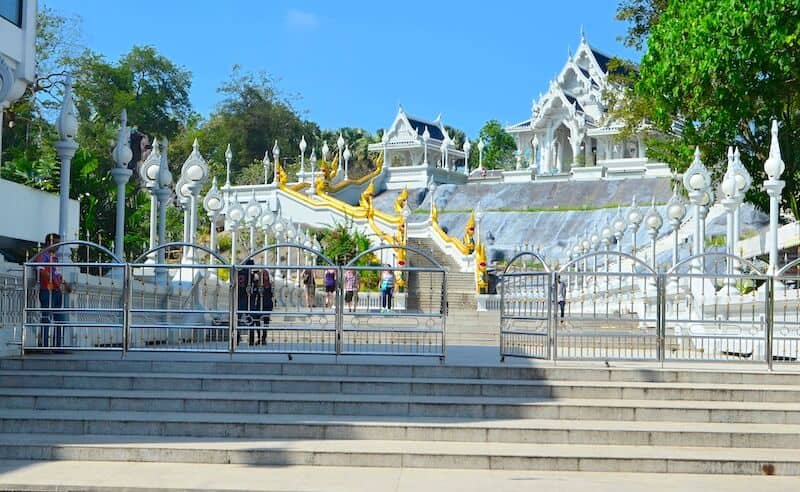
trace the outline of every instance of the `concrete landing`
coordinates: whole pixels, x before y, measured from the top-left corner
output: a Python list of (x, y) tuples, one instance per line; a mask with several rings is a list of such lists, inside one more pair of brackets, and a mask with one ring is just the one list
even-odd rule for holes
[(533, 490), (568, 492), (623, 492), (647, 490), (651, 492), (681, 492), (689, 490), (704, 490), (720, 492), (796, 491), (800, 482), (797, 478), (769, 476), (747, 476), (670, 474), (667, 480), (663, 474), (570, 472), (490, 471), (460, 470), (316, 467), (275, 467), (240, 465), (182, 464), (56, 461), (52, 462), (0, 461), (0, 490), (63, 491), (67, 490), (106, 491), (180, 490), (185, 491), (286, 491), (367, 492), (391, 491), (400, 492), (438, 492), (452, 490), (463, 492), (529, 492)]

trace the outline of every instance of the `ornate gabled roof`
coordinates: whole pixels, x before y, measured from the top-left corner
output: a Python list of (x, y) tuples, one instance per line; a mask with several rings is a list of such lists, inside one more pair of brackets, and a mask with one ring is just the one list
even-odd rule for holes
[(611, 59), (611, 58), (604, 54), (593, 48), (590, 48), (590, 50), (600, 68), (604, 73), (608, 73), (608, 65)]
[(410, 125), (417, 131), (418, 135), (422, 136), (426, 127), (427, 127), (431, 139), (442, 141), (446, 138), (443, 132), (443, 128), (440, 128), (436, 123), (432, 123), (420, 120), (409, 116), (408, 119)]

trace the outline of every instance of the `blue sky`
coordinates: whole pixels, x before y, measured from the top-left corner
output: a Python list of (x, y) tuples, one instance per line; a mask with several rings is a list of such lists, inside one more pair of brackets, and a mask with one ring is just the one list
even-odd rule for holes
[(472, 0), (431, 2), (339, 1), (229, 0), (225, 1), (175, 0), (135, 4), (104, 0), (39, 0), (60, 12), (81, 15), (85, 45), (114, 61), (135, 45), (150, 45), (193, 73), (192, 102), (200, 113), (207, 116), (219, 99), (216, 88), (228, 77), (234, 64), (251, 71), (264, 70), (278, 78), (281, 90), (303, 96), (296, 105), (323, 128), (362, 127), (372, 131), (389, 125), (400, 103), (410, 114), (431, 120), (441, 112), (445, 122), (475, 136), (488, 118), (509, 124), (528, 118), (532, 99), (547, 89), (548, 83), (565, 62), (568, 48), (577, 46), (581, 24), (591, 45), (609, 54), (637, 58), (635, 51), (625, 49), (618, 40), (626, 26), (613, 18), (617, 2), (610, 0), (481, 2)]

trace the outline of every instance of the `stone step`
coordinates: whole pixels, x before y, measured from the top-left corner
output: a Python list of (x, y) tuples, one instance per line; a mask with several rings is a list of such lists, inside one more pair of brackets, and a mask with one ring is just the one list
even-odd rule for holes
[(217, 357), (213, 354), (205, 354), (206, 360), (169, 360), (157, 358), (149, 359), (131, 359), (73, 358), (69, 356), (33, 356), (22, 358), (0, 358), (0, 369), (20, 371), (80, 371), (149, 374), (153, 373), (268, 375), (404, 377), (413, 378), (430, 378), (580, 381), (633, 381), (660, 383), (674, 382), (724, 384), (781, 385), (798, 385), (798, 372), (768, 372), (748, 364), (723, 364), (712, 366), (703, 363), (695, 365), (681, 364), (680, 368), (633, 364), (617, 367), (604, 367), (598, 364), (561, 362), (557, 367), (549, 363), (534, 366), (464, 365), (413, 364), (391, 363), (387, 364), (353, 363), (277, 362), (261, 357), (256, 361), (246, 359), (232, 360), (226, 355)]
[(528, 398), (361, 394), (236, 392), (189, 391), (91, 390), (24, 388), (0, 388), (0, 409), (58, 410), (96, 410), (239, 413), (317, 415), (461, 417), (466, 418), (534, 418), (579, 420), (588, 418), (600, 420), (702, 422), (800, 424), (800, 404), (793, 403), (589, 399), (567, 399), (559, 400)]
[(333, 376), (235, 375), (165, 373), (155, 374), (103, 372), (13, 371), (0, 371), (0, 388), (151, 390), (230, 392), (250, 392), (362, 394), (496, 397), (566, 399), (609, 399), (739, 401), (800, 403), (800, 386), (691, 383), (661, 383), (613, 381), (582, 382), (574, 381), (428, 378)]
[(730, 447), (800, 449), (800, 425), (765, 424), (696, 423), (689, 428), (683, 422), (631, 422), (627, 421), (526, 419), (522, 420), (477, 420), (415, 417), (400, 419), (355, 416), (226, 414), (217, 413), (38, 410), (0, 410), (0, 433), (60, 434), (100, 434), (225, 438), (352, 440), (411, 440), (507, 443), (559, 444), (646, 446)]
[(239, 463), (253, 465), (317, 465), (426, 468), (493, 469), (576, 471), (687, 473), (760, 475), (767, 466), (777, 475), (800, 476), (800, 453), (795, 449), (756, 449), (701, 447), (666, 447), (591, 445), (560, 445), (413, 441), (359, 441), (357, 445), (348, 440), (232, 440), (127, 436), (24, 434), (1, 434), (0, 439), (0, 458), (22, 460), (124, 461), (135, 462), (188, 463)]

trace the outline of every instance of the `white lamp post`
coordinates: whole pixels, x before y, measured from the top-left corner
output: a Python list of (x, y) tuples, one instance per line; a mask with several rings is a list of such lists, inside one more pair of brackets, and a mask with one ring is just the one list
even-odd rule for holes
[(656, 251), (656, 242), (659, 231), (663, 224), (663, 220), (655, 206), (655, 198), (653, 198), (651, 207), (647, 213), (644, 219), (651, 241), (652, 266), (653, 270), (657, 270)]
[(317, 157), (314, 148), (312, 147), (310, 158), (311, 164), (311, 178), (310, 182), (311, 184), (309, 188), (308, 195), (314, 195), (316, 186), (315, 174)]
[(272, 150), (273, 154), (274, 174), (273, 179), (273, 183), (278, 184), (278, 169), (279, 163), (280, 149), (277, 140), (275, 140), (274, 145)]
[[(199, 144), (195, 137), (193, 144), (192, 151), (190, 155), (182, 166), (182, 179), (186, 180), (190, 194), (189, 207), (190, 205), (189, 222), (189, 229), (188, 242), (194, 244), (196, 240), (197, 223), (198, 223), (197, 212), (199, 195), (202, 188), (208, 178), (209, 170), (208, 165), (199, 150)], [(194, 248), (189, 248), (189, 254), (193, 256)]]
[(445, 169), (447, 168), (447, 164), (446, 160), (447, 156), (447, 147), (446, 142), (443, 141), (440, 146), (441, 162), (441, 168)]
[[(693, 162), (683, 175), (683, 184), (687, 190), (690, 202), (694, 206), (695, 224), (695, 229), (693, 249), (695, 255), (702, 254), (704, 247), (703, 220), (704, 216), (703, 205), (708, 200), (707, 191), (711, 185), (711, 179), (707, 170), (700, 159), (700, 154), (699, 147), (696, 147)], [(704, 262), (701, 261), (694, 267), (700, 271)]]
[(324, 162), (327, 162), (330, 156), (329, 145), (328, 147), (327, 141), (323, 141), (322, 152), (322, 158)]
[[(267, 203), (266, 211), (262, 212), (261, 225), (262, 229), (264, 233), (264, 247), (266, 248), (269, 244), (269, 234), (272, 227), (275, 221), (275, 215)], [(266, 265), (268, 261), (267, 256), (267, 251), (264, 252), (263, 263)]]
[(424, 157), (423, 165), (427, 167), (429, 165), (428, 156), (428, 143), (430, 139), (430, 134), (427, 125), (426, 125), (422, 135), (423, 144), (424, 150), (423, 149)]
[(345, 141), (341, 132), (337, 140), (338, 153), (338, 157), (339, 165), (341, 165), (342, 161), (342, 153), (344, 148), (345, 142)]
[[(307, 144), (303, 135), (299, 144), (299, 148), (301, 152), (300, 178), (299, 181), (302, 182), (304, 181), (305, 169), (305, 151), (307, 147)], [(313, 177), (312, 182), (313, 184)]]
[(231, 164), (233, 155), (230, 144), (228, 144), (224, 155), (226, 162), (226, 181), (224, 187), (225, 189), (229, 189), (231, 186), (231, 182), (230, 178), (231, 174)]
[(156, 247), (158, 212), (158, 205), (155, 190), (158, 186), (159, 172), (161, 156), (159, 150), (159, 143), (157, 139), (154, 140), (151, 151), (146, 160), (140, 165), (139, 174), (151, 196), (150, 213), (150, 236), (148, 249), (152, 250)]
[(121, 123), (115, 147), (112, 153), (112, 157), (115, 163), (115, 167), (110, 171), (117, 187), (116, 219), (115, 230), (115, 254), (120, 258), (124, 258), (125, 194), (126, 185), (132, 173), (128, 166), (133, 156), (130, 146), (130, 130), (127, 125), (127, 113), (123, 108), (121, 116)]
[(269, 159), (268, 151), (265, 151), (264, 158), (263, 156), (262, 162), (264, 170), (264, 184), (267, 185), (269, 180), (270, 169), (271, 163)]
[(672, 197), (670, 199), (667, 206), (667, 215), (672, 227), (673, 241), (672, 266), (675, 266), (678, 262), (678, 234), (679, 228), (686, 214), (686, 207), (677, 190), (677, 184), (675, 184)]
[(262, 213), (262, 206), (257, 202), (254, 189), (251, 198), (245, 210), (248, 224), (250, 229), (250, 246), (249, 253), (252, 254), (256, 249), (256, 228), (259, 222), (259, 219)]
[(469, 176), (469, 157), (471, 148), (471, 144), (469, 140), (470, 139), (465, 139), (465, 141), (463, 145), (463, 149), (465, 156), (465, 165), (464, 172), (466, 176)]
[(741, 206), (746, 194), (752, 186), (752, 178), (742, 163), (738, 147), (734, 151), (734, 158), (733, 167), (738, 190), (737, 197), (737, 206), (734, 218), (734, 239), (732, 249), (735, 253), (737, 249), (737, 245), (741, 232), (741, 225), (740, 220), (741, 210)]
[(763, 187), (768, 194), (770, 199), (769, 248), (769, 274), (773, 275), (777, 272), (778, 252), (778, 220), (781, 194), (786, 182), (779, 180), (786, 167), (782, 159), (781, 154), (778, 137), (778, 125), (777, 120), (772, 120), (771, 141), (769, 155), (768, 159), (764, 162), (764, 170), (769, 179), (763, 182)]
[(632, 232), (632, 248), (631, 253), (635, 258), (637, 251), (637, 232), (643, 219), (642, 213), (636, 204), (636, 197), (634, 196), (632, 200), (632, 204), (627, 213), (627, 215), (629, 226)]
[[(284, 241), (285, 224), (283, 218), (278, 215), (275, 219), (273, 227), (273, 231), (275, 236), (276, 242), (280, 243)], [(280, 266), (280, 250), (279, 247), (276, 251), (276, 266)]]
[(437, 186), (431, 177), (428, 186), (428, 190), (430, 194), (430, 221), (433, 225), (433, 215), (435, 207), (435, 193)]
[[(62, 242), (69, 240), (68, 233), (70, 177), (71, 160), (74, 156), (78, 146), (74, 140), (78, 130), (78, 113), (72, 97), (72, 76), (67, 76), (64, 96), (56, 125), (60, 140), (53, 143), (60, 161), (59, 213), (59, 235)], [(67, 261), (66, 254), (62, 261)]]
[[(157, 236), (158, 246), (165, 244), (166, 206), (171, 193), (170, 186), (172, 183), (172, 176), (170, 172), (167, 159), (168, 149), (168, 140), (162, 137), (162, 149), (158, 174), (158, 178), (155, 192), (158, 203), (158, 228)], [(157, 261), (160, 265), (165, 263), (165, 250), (162, 248), (158, 250)], [(158, 270), (166, 274), (166, 270), (160, 269)]]
[(349, 144), (345, 148), (343, 155), (344, 161), (344, 178), (345, 180), (349, 178), (349, 166), (348, 168), (350, 157), (351, 159), (351, 152), (349, 148)]
[[(726, 211), (726, 252), (729, 254), (735, 254), (734, 223), (734, 217), (738, 204), (738, 196), (739, 188), (736, 181), (736, 175), (734, 171), (734, 152), (733, 147), (728, 147), (728, 166), (723, 178), (721, 185), (721, 190), (724, 196), (721, 202)], [(728, 258), (728, 274), (732, 274), (732, 261)]]
[(482, 138), (479, 138), (478, 144), (477, 144), (479, 152), (479, 169), (482, 173), (483, 170), (482, 161), (483, 156), (483, 152), (485, 145), (485, 144)]
[(245, 216), (245, 212), (238, 200), (238, 194), (234, 194), (233, 199), (229, 199), (226, 214), (228, 222), (228, 227), (232, 232), (231, 263), (235, 263), (237, 260), (237, 251), (238, 235), (241, 224)]
[[(215, 176), (212, 181), (212, 186), (206, 195), (203, 201), (203, 206), (209, 217), (211, 222), (210, 229), (210, 249), (215, 252), (217, 251), (216, 226), (217, 218), (224, 207), (223, 198), (217, 186), (217, 180)], [(213, 257), (209, 254), (209, 264), (213, 264)]]

